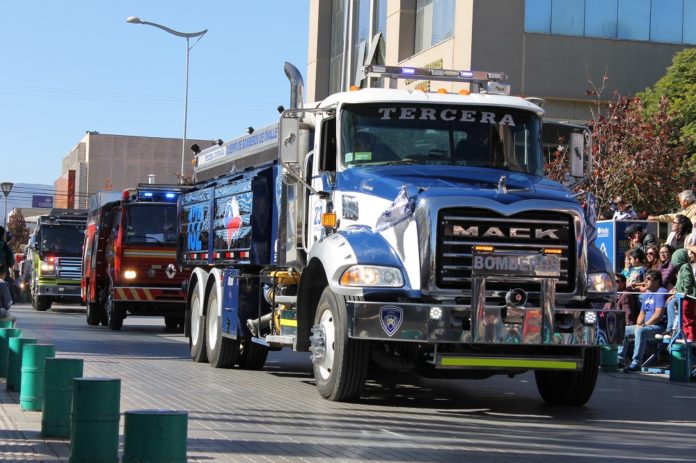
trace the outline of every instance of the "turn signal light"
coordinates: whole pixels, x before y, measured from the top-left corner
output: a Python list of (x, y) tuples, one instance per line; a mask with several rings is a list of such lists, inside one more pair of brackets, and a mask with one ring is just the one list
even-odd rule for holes
[(561, 249), (553, 248), (547, 248), (543, 250), (544, 254), (562, 255), (562, 251)]
[(473, 247), (474, 250), (478, 252), (493, 252), (495, 248), (493, 246), (483, 245), (477, 245)]
[(322, 226), (325, 227), (331, 228), (335, 228), (337, 223), (336, 214), (332, 212), (330, 213), (326, 213), (322, 214)]

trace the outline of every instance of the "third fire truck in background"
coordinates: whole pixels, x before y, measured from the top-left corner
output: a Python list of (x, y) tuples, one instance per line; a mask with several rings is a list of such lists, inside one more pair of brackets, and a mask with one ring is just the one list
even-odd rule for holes
[(80, 303), (80, 257), (87, 214), (87, 210), (54, 208), (49, 214), (39, 217), (36, 228), (30, 238), (28, 247), (28, 251), (31, 255), (32, 268), (30, 286), (32, 305), (35, 310), (42, 311), (48, 310), (53, 302)]
[(175, 265), (176, 227), (177, 222), (176, 201), (182, 190), (182, 186), (139, 184), (137, 188), (124, 190), (121, 200), (108, 202), (90, 211), (84, 241), (82, 263), (82, 297), (86, 304), (86, 318), (89, 325), (103, 324), (114, 330), (120, 330), (127, 315), (163, 315), (167, 328), (172, 329), (183, 324), (185, 298), (180, 284), (188, 278), (188, 273), (181, 273)]

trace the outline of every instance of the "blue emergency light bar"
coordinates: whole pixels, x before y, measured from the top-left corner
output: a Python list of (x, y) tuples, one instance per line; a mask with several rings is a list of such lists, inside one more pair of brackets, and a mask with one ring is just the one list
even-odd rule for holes
[(175, 202), (178, 197), (180, 193), (161, 191), (143, 191), (139, 190), (137, 196), (137, 200), (146, 201), (156, 201), (171, 202)]
[(374, 65), (363, 66), (363, 74), (367, 77), (374, 77), (402, 79), (418, 79), (436, 81), (467, 82), (467, 83), (484, 84), (493, 81), (507, 80), (507, 74), (500, 72), (493, 72), (462, 70), (431, 69), (425, 68), (397, 66)]

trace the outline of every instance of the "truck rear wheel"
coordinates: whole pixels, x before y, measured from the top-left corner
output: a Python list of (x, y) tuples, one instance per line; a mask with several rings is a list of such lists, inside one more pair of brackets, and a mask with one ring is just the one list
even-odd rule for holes
[(186, 313), (188, 318), (188, 323), (190, 324), (189, 347), (192, 360), (200, 363), (207, 362), (207, 358), (205, 344), (205, 321), (203, 303), (200, 297), (198, 287), (200, 283), (196, 282), (192, 292), (192, 296), (189, 307)]
[(359, 398), (366, 380), (369, 362), (369, 343), (348, 338), (348, 327), (346, 307), (344, 298), (333, 293), (330, 288), (326, 287), (321, 296), (315, 316), (312, 339), (313, 365), (314, 375), (319, 393), (325, 398), (334, 401), (350, 401)]
[(216, 368), (229, 368), (233, 367), (237, 360), (239, 353), (239, 341), (222, 336), (222, 323), (221, 316), (218, 315), (218, 300), (216, 288), (213, 286), (208, 299), (208, 303), (206, 313), (206, 354), (210, 365)]
[(591, 347), (584, 350), (584, 360), (582, 370), (569, 372), (557, 371), (535, 371), (537, 388), (544, 401), (551, 405), (574, 406), (582, 406), (590, 399), (595, 387), (599, 369), (599, 347)]
[(125, 317), (125, 311), (121, 303), (115, 302), (113, 299), (113, 294), (110, 290), (107, 300), (106, 305), (107, 325), (110, 330), (117, 331), (121, 329), (123, 324), (123, 321)]
[(248, 337), (241, 340), (240, 343), (239, 364), (240, 368), (250, 370), (261, 370), (265, 364), (268, 354), (268, 348), (262, 345), (255, 343)]

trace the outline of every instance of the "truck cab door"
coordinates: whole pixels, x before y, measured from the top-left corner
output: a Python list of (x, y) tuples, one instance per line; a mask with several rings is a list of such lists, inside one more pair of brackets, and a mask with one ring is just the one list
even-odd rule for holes
[(322, 215), (327, 212), (332, 212), (333, 206), (331, 195), (336, 168), (336, 116), (331, 116), (323, 120), (320, 126), (320, 132), (315, 140), (315, 150), (306, 156), (304, 165), (305, 179), (317, 193), (309, 191), (305, 210), (306, 238), (304, 244), (305, 250), (309, 253), (314, 244), (326, 237), (326, 230), (322, 224)]

